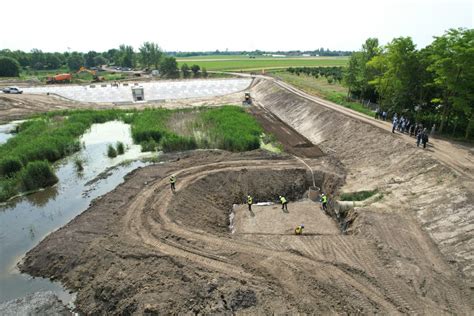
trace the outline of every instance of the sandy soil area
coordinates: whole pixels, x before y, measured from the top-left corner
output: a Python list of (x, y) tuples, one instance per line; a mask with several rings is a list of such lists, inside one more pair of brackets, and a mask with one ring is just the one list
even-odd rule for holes
[[(121, 313), (282, 314), (360, 313), (365, 314), (472, 314), (474, 310), (473, 220), (472, 215), (474, 200), (472, 177), (432, 153), (416, 147), (409, 139), (298, 95), (270, 81), (260, 81), (251, 89), (257, 105), (288, 125), (289, 139), (297, 139), (296, 131), (323, 151), (325, 156), (305, 156), (303, 161), (290, 154), (277, 155), (262, 151), (233, 154), (221, 151), (198, 151), (165, 156), (163, 163), (136, 170), (128, 176), (126, 182), (92, 203), (89, 209), (65, 226), (47, 237), (27, 254), (21, 266), (22, 271), (58, 280), (77, 293), (77, 309), (85, 314), (104, 313), (117, 314)], [(340, 193), (377, 188), (378, 195), (337, 216), (334, 201)], [(290, 201), (288, 214), (281, 212), (277, 205), (254, 207), (253, 216), (244, 206), (246, 194), (251, 194), (256, 202), (276, 201), (279, 194), (285, 195)], [(316, 203), (306, 199), (314, 176), (316, 186), (328, 194), (331, 202), (328, 214), (321, 212)], [(294, 236), (290, 231), (303, 220), (307, 230), (303, 236)], [(168, 178), (172, 173), (177, 175), (177, 193), (170, 192)], [(234, 234), (229, 227), (231, 215), (234, 210)], [(287, 146), (297, 148), (298, 142), (287, 141)]]

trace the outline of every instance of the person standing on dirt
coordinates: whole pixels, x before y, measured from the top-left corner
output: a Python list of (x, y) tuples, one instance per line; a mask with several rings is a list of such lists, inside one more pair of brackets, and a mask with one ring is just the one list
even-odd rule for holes
[(171, 175), (171, 177), (169, 178), (171, 190), (172, 192), (176, 192), (175, 191), (176, 176), (175, 175)]
[(322, 208), (325, 212), (327, 210), (327, 206), (328, 200), (327, 196), (323, 193), (322, 192), (321, 199)]
[(395, 128), (397, 127), (398, 121), (397, 116), (394, 116), (392, 123), (392, 133), (395, 133)]
[(251, 212), (252, 210), (251, 208), (253, 203), (253, 199), (249, 194), (247, 197), (247, 202), (249, 211)]
[(288, 211), (288, 210), (287, 206), (288, 202), (285, 197), (281, 196), (279, 196), (280, 201), (282, 205), (282, 210), (284, 210)]
[(302, 224), (298, 226), (295, 229), (295, 235), (301, 235), (303, 234), (304, 224)]
[(429, 139), (428, 138), (428, 133), (426, 128), (425, 128), (418, 134), (417, 139), (417, 147), (419, 147), (420, 141), (423, 145), (423, 148), (426, 148), (426, 145)]

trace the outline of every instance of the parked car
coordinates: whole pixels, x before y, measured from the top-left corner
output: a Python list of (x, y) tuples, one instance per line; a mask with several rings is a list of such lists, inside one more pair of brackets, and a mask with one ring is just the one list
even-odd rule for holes
[(3, 93), (18, 94), (22, 94), (23, 92), (22, 90), (17, 87), (9, 87), (2, 89)]

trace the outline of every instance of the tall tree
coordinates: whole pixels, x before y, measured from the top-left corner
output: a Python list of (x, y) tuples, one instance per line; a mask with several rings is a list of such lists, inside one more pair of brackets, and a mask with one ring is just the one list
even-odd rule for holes
[(124, 45), (120, 45), (119, 48), (120, 64), (121, 66), (133, 68), (135, 65), (135, 54), (132, 46)]
[(357, 97), (367, 99), (374, 101), (378, 97), (373, 86), (368, 83), (374, 79), (374, 73), (367, 69), (367, 64), (371, 59), (380, 54), (381, 50), (379, 46), (378, 39), (374, 38), (368, 38), (362, 46), (361, 51), (353, 53), (349, 61), (349, 66), (344, 79), (345, 84), (349, 87), (349, 92)]
[(14, 59), (10, 57), (0, 56), (0, 77), (15, 77), (19, 76), (20, 70), (20, 66), (17, 60)]
[(80, 69), (80, 67), (84, 66), (85, 65), (85, 61), (81, 53), (76, 52), (72, 52), (74, 53), (71, 53), (67, 61), (69, 67), (71, 71), (76, 71)]
[(97, 52), (93, 51), (88, 51), (84, 56), (85, 61), (85, 65), (88, 67), (95, 67), (96, 65), (94, 58), (98, 56), (99, 55)]
[(154, 66), (154, 68), (158, 68), (163, 55), (161, 50), (158, 44), (150, 42), (144, 42), (140, 48), (139, 49), (139, 57), (141, 65), (147, 68), (151, 67), (149, 66)]
[(436, 37), (434, 41), (429, 47), (431, 64), (428, 68), (434, 75), (434, 84), (442, 89), (442, 117), (440, 130), (442, 132), (448, 122), (448, 118), (453, 111), (462, 113), (467, 119), (465, 131), (465, 137), (469, 139), (474, 129), (474, 29), (451, 29), (442, 36)]
[(45, 56), (43, 52), (41, 50), (37, 49), (32, 49), (30, 53), (31, 57), (30, 58), (30, 66), (34, 69), (43, 69), (45, 62)]
[(170, 78), (177, 78), (179, 75), (179, 71), (176, 59), (173, 57), (165, 57), (161, 63), (160, 66), (160, 72), (162, 76)]
[(419, 75), (420, 65), (415, 45), (410, 37), (400, 37), (393, 40), (386, 46), (385, 50), (381, 55), (375, 56), (372, 60), (367, 63), (367, 71), (373, 71), (374, 79), (369, 82), (375, 87), (381, 98), (382, 104), (385, 108), (389, 108), (396, 112), (405, 111), (414, 111), (414, 107), (418, 105), (421, 87)]
[(189, 66), (185, 63), (181, 66), (181, 71), (183, 75), (183, 78), (189, 78), (191, 73)]

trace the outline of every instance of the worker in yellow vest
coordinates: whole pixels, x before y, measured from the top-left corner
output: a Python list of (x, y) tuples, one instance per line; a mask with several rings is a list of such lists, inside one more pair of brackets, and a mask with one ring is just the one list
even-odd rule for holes
[(321, 201), (323, 210), (327, 211), (325, 210), (327, 210), (328, 199), (327, 197), (323, 192), (321, 196)]
[(288, 203), (285, 197), (281, 196), (279, 196), (280, 201), (282, 205), (282, 210), (284, 210), (288, 211), (287, 205)]
[(252, 211), (251, 207), (252, 207), (253, 202), (253, 198), (249, 195), (247, 197), (247, 202), (249, 211)]
[(171, 175), (169, 179), (171, 188), (172, 193), (173, 192), (175, 192), (175, 190), (176, 176), (175, 175)]
[(302, 224), (298, 226), (295, 229), (295, 234), (297, 235), (301, 235), (303, 234), (304, 224)]

